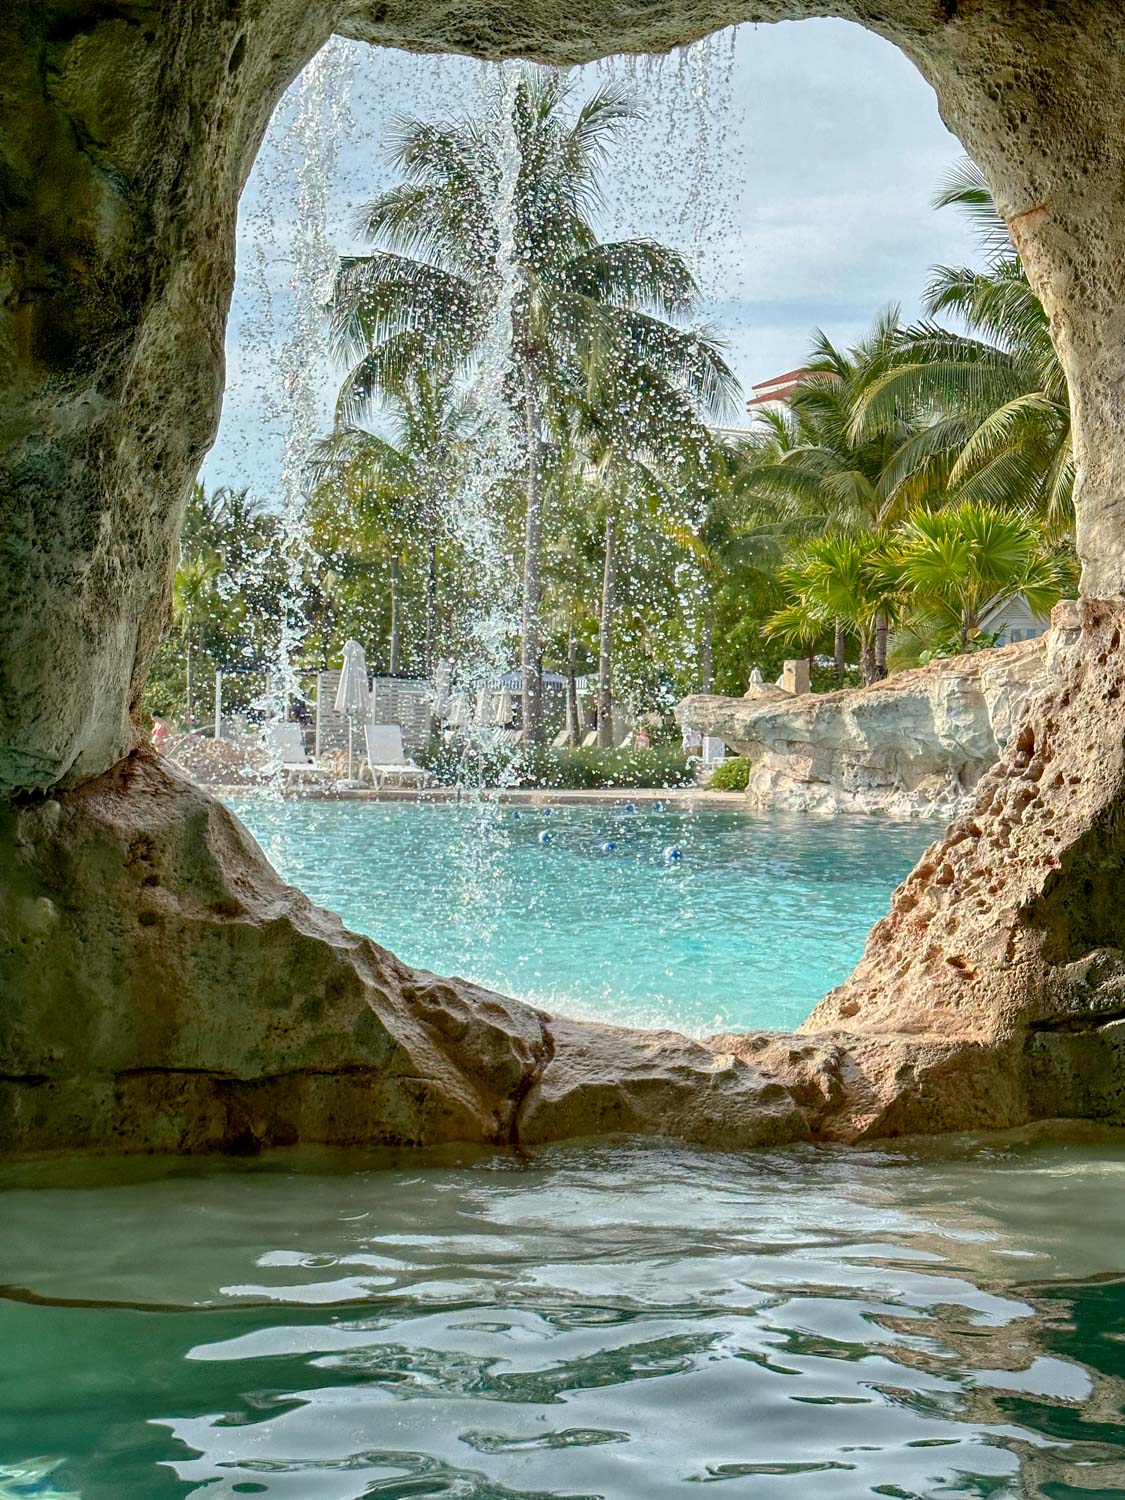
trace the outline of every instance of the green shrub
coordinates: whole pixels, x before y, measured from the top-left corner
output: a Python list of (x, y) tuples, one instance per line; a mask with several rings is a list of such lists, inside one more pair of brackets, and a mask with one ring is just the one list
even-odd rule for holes
[(731, 791), (746, 791), (751, 767), (750, 761), (745, 756), (736, 756), (726, 760), (716, 768), (707, 784), (708, 790)]
[(485, 751), (459, 740), (449, 742), (433, 741), (417, 759), (433, 772), (440, 785), (522, 786), (569, 790), (604, 788), (666, 788), (694, 784), (694, 773), (680, 747), (655, 746), (646, 750), (624, 749), (565, 749), (517, 747), (514, 751)]

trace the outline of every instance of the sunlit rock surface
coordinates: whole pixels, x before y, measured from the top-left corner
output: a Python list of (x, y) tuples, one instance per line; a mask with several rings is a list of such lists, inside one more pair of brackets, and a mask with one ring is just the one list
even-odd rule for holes
[(734, 699), (695, 695), (677, 709), (679, 719), (723, 740), (752, 763), (746, 797), (751, 810), (828, 814), (852, 812), (904, 817), (952, 816), (967, 806), (980, 779), (996, 761), (1043, 666), (1045, 642), (1037, 640), (935, 662), (871, 686), (828, 693)]
[(88, 1148), (161, 1151), (252, 1150), (286, 1142), (427, 1144), (448, 1141), (508, 1144), (628, 1130), (667, 1134), (702, 1144), (745, 1146), (801, 1138), (808, 1128), (787, 1094), (748, 1065), (684, 1040), (561, 1021), (468, 984), (414, 971), (282, 882), (235, 816), (145, 752), (74, 793), (0, 807), (0, 997), (0, 1154)]
[(862, 960), (848, 980), (820, 1002), (797, 1036), (720, 1037), (711, 1044), (751, 1060), (788, 1086), (820, 1138), (849, 1138), (1016, 1125), (1030, 1120), (1066, 1116), (1125, 1122), (1125, 659), (1125, 602), (1089, 601), (1057, 608), (1045, 686), (1030, 701), (1004, 757), (981, 781), (973, 804), (928, 851), (892, 899), (889, 914), (870, 933)]

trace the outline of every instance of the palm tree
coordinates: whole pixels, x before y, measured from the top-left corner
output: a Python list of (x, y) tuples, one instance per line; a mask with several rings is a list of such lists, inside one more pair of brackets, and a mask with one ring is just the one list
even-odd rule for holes
[(720, 437), (706, 443), (689, 473), (665, 491), (669, 502), (662, 523), (668, 535), (692, 563), (700, 579), (701, 604), (698, 691), (709, 694), (714, 688), (714, 653), (717, 607), (720, 590), (736, 570), (776, 566), (780, 559), (784, 526), (772, 509), (753, 504), (746, 485), (747, 450), (743, 444)]
[[(675, 325), (692, 308), (697, 289), (680, 255), (649, 240), (599, 242), (592, 221), (600, 200), (599, 178), (610, 147), (637, 112), (626, 92), (610, 85), (569, 114), (570, 88), (555, 74), (521, 78), (513, 97), (494, 104), (490, 117), (429, 124), (407, 119), (398, 126), (393, 157), (407, 180), (365, 206), (360, 226), (373, 250), (342, 262), (332, 298), (335, 347), (352, 365), (341, 397), (347, 413), (420, 366), (464, 369), (479, 351), (506, 272), (512, 282), (510, 400), (522, 421), (526, 476), (521, 643), (524, 731), (531, 742), (542, 740), (541, 647), (543, 458), (550, 426), (588, 386), (590, 368), (657, 369), (703, 406), (717, 409), (733, 395), (734, 381), (712, 337)], [(511, 204), (511, 244), (505, 243), (503, 197), (511, 152), (518, 163)]]
[(441, 497), (455, 483), (464, 410), (453, 398), (449, 373), (421, 368), (399, 386), (383, 391), (383, 415), (390, 420), (391, 434), (386, 438), (343, 421), (315, 447), (310, 471), (316, 488), (313, 500), (314, 522), (336, 542), (348, 538), (361, 557), (374, 553), (383, 557), (388, 564), (391, 616), (388, 671), (394, 676), (400, 669), (402, 650), (402, 566), (405, 554), (419, 546), (425, 555), (425, 658), (427, 672), (435, 669), (437, 645), (437, 561), (441, 522)]
[[(1047, 314), (1031, 288), (981, 171), (967, 158), (950, 173), (935, 206), (957, 205), (967, 212), (977, 226), (987, 258), (986, 268), (936, 267), (925, 295), (927, 321), (902, 332), (898, 350), (860, 396), (853, 430), (871, 436), (899, 423), (904, 410), (929, 414), (915, 444), (903, 457), (903, 472), (925, 460), (945, 466), (948, 495), (991, 505), (1028, 507), (1041, 517), (1055, 540), (1072, 532), (1074, 465), (1067, 381), (1052, 342)], [(956, 313), (970, 333), (953, 332), (934, 321), (944, 313)]]
[(566, 684), (566, 729), (569, 745), (578, 746), (586, 727), (577, 689), (579, 644), (598, 629), (599, 609), (594, 605), (600, 561), (598, 509), (600, 494), (583, 452), (571, 443), (558, 444), (548, 466), (548, 499), (554, 521), (545, 547), (544, 594), (544, 625), (564, 642), (563, 655)]
[(895, 612), (897, 577), (882, 538), (874, 532), (836, 532), (805, 543), (785, 569), (783, 578), (791, 602), (766, 622), (766, 635), (791, 642), (796, 638), (813, 644), (824, 630), (831, 627), (835, 636), (839, 669), (839, 643), (844, 633), (854, 632), (860, 641), (860, 658), (865, 686), (879, 677), (875, 654), (875, 634)]
[[(869, 390), (886, 373), (901, 343), (897, 309), (891, 308), (878, 319), (871, 333), (851, 350), (842, 350), (818, 330), (804, 376), (791, 398), (788, 424), (775, 419), (746, 473), (744, 484), (750, 492), (777, 506), (798, 530), (882, 531), (905, 506), (940, 494), (944, 475), (930, 463), (911, 460), (922, 424), (915, 411), (896, 411), (895, 417), (868, 430), (856, 419)], [(880, 608), (874, 622), (874, 672), (877, 679), (886, 676), (889, 614)], [(843, 622), (837, 619), (834, 651), (839, 665), (843, 654)]]
[(1074, 582), (1073, 567), (1066, 555), (1046, 544), (1040, 528), (1030, 516), (973, 501), (963, 501), (942, 511), (913, 513), (896, 531), (890, 550), (912, 617), (924, 620), (938, 649), (967, 650), (988, 613), (1021, 594), (1035, 612), (1046, 614)]

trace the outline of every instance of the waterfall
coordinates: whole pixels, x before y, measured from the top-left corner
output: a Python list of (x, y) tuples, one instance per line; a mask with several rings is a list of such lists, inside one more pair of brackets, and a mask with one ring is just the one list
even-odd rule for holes
[[(339, 254), (328, 229), (329, 194), (341, 141), (345, 137), (354, 52), (343, 39), (333, 38), (319, 52), (300, 77), (290, 137), (294, 144), (296, 220), (287, 282), (292, 302), (290, 330), (279, 352), (279, 401), (286, 423), (282, 460), (280, 508), (280, 547), (285, 566), (275, 653), (261, 705), (267, 730), (286, 723), (291, 700), (303, 698), (296, 663), (306, 635), (300, 619), (305, 567), (311, 554), (306, 513), (307, 468), (313, 442), (321, 434), (326, 335), (324, 310), (336, 271)], [(279, 747), (273, 746), (270, 758), (270, 784), (278, 791), (284, 778)], [(288, 183), (274, 183), (274, 192), (288, 190)], [(272, 299), (267, 281), (265, 291), (272, 309)]]

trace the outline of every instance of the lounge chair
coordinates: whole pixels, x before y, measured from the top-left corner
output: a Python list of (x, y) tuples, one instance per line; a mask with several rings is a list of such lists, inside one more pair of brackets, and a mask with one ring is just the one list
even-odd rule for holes
[(562, 729), (554, 738), (552, 742), (552, 748), (557, 749), (565, 748), (569, 745), (570, 737), (569, 733), (566, 729)]
[(298, 723), (287, 722), (264, 727), (263, 740), (270, 762), (274, 763), (279, 760), (288, 781), (299, 780), (305, 776), (314, 779), (334, 778), (334, 771), (318, 765), (306, 752), (302, 727)]
[(582, 739), (580, 748), (585, 749), (597, 746), (598, 740), (598, 733), (597, 729), (590, 729)]
[(403, 746), (401, 725), (395, 724), (366, 724), (364, 728), (367, 756), (364, 769), (369, 773), (376, 788), (390, 784), (424, 786), (431, 778), (431, 773), (406, 757)]

